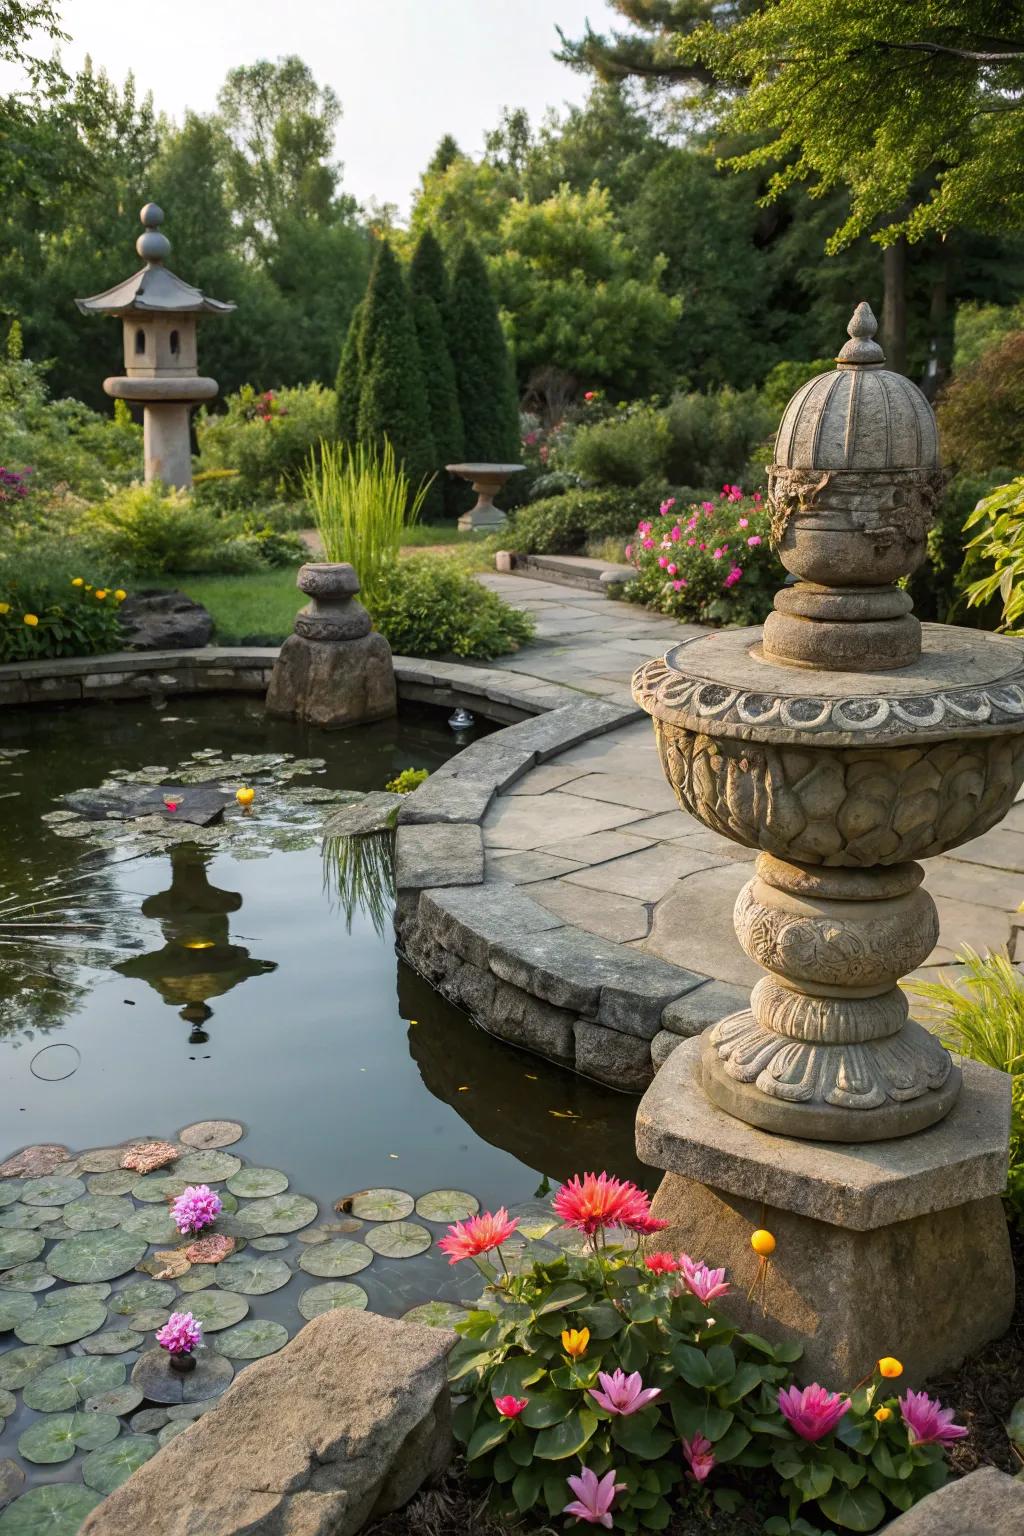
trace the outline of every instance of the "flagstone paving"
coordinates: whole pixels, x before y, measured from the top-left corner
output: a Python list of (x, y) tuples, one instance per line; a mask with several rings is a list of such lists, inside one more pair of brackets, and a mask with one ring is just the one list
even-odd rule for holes
[[(753, 853), (708, 830), (678, 808), (661, 772), (650, 721), (646, 718), (574, 747), (530, 772), (494, 800), (483, 821), (486, 880), (512, 881), (563, 921), (727, 983), (749, 987), (762, 973), (743, 953), (733, 933), (732, 910), (738, 892), (751, 875)], [(537, 619), (537, 639), (517, 654), (488, 664), (493, 668), (571, 686), (616, 702), (628, 702), (630, 677), (637, 665), (700, 630), (606, 596), (521, 577), (487, 573), (480, 580)], [(1024, 958), (1024, 821), (1023, 799), (999, 827), (939, 858), (925, 861), (926, 885), (935, 900), (940, 916), (940, 940), (917, 976), (930, 980), (951, 969), (955, 952), (966, 944), (982, 951), (1007, 947), (1013, 960)]]

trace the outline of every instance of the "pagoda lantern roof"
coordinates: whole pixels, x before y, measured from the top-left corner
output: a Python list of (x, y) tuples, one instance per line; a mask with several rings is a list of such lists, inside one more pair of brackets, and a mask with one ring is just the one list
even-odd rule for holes
[(82, 313), (120, 315), (137, 313), (162, 314), (194, 312), (229, 313), (235, 309), (235, 304), (214, 299), (165, 268), (164, 261), (171, 249), (170, 240), (158, 229), (164, 218), (163, 211), (154, 203), (147, 203), (139, 214), (145, 230), (136, 243), (136, 251), (147, 261), (144, 268), (100, 294), (75, 300)]

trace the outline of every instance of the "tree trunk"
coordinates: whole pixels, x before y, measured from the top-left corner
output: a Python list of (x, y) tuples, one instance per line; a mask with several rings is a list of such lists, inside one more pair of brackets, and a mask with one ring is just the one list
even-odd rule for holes
[(906, 239), (901, 237), (884, 249), (884, 292), (881, 328), (887, 368), (900, 373), (906, 373), (907, 349), (906, 277)]
[(928, 398), (934, 400), (948, 376), (952, 362), (953, 340), (953, 328), (948, 301), (948, 257), (944, 244), (938, 255), (938, 265), (931, 289), (929, 317), (929, 356), (923, 388)]

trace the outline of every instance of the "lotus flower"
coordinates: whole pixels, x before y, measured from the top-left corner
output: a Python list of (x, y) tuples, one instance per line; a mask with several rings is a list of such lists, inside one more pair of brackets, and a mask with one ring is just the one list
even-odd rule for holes
[(567, 1481), (570, 1490), (576, 1495), (575, 1499), (564, 1507), (562, 1513), (574, 1515), (579, 1521), (612, 1529), (614, 1525), (610, 1511), (616, 1494), (624, 1490), (626, 1485), (615, 1483), (615, 1469), (611, 1470), (600, 1479), (591, 1469), (583, 1468), (579, 1476), (568, 1476)]
[(173, 1203), (171, 1210), (172, 1218), (180, 1233), (185, 1234), (196, 1233), (212, 1223), (222, 1211), (222, 1201), (207, 1185), (187, 1187)]
[(523, 1412), (528, 1403), (528, 1399), (520, 1398), (510, 1395), (494, 1398), (494, 1404), (502, 1418), (515, 1419)]
[(780, 1411), (796, 1434), (806, 1441), (815, 1442), (834, 1429), (840, 1420), (851, 1408), (850, 1400), (829, 1392), (816, 1382), (801, 1389), (794, 1386), (778, 1392), (778, 1404)]
[(187, 1355), (202, 1342), (202, 1325), (189, 1313), (174, 1312), (170, 1316), (166, 1324), (156, 1331), (155, 1337), (158, 1344), (172, 1355)]
[(697, 1264), (685, 1254), (680, 1256), (680, 1265), (687, 1288), (707, 1307), (713, 1299), (728, 1292), (731, 1286), (724, 1280), (725, 1272), (724, 1268), (709, 1269), (705, 1263)]
[(661, 1395), (659, 1388), (644, 1388), (639, 1371), (626, 1376), (620, 1368), (613, 1373), (599, 1372), (598, 1379), (603, 1390), (589, 1389), (590, 1394), (600, 1406), (613, 1415), (628, 1416), (642, 1409)]
[(898, 1400), (911, 1445), (940, 1444), (944, 1446), (968, 1435), (969, 1429), (952, 1423), (954, 1410), (943, 1407), (937, 1399), (932, 1399), (924, 1392), (915, 1392), (908, 1389), (907, 1393)]
[(704, 1482), (717, 1463), (710, 1441), (697, 1431), (689, 1441), (684, 1437), (681, 1441), (682, 1451), (691, 1473), (698, 1483)]
[(506, 1208), (502, 1207), (495, 1213), (486, 1212), (462, 1222), (457, 1222), (449, 1226), (447, 1235), (438, 1243), (439, 1249), (449, 1255), (450, 1266), (466, 1258), (473, 1258), (500, 1246), (514, 1233), (518, 1226), (518, 1218), (510, 1219)]
[(677, 1272), (680, 1268), (680, 1263), (672, 1254), (665, 1251), (661, 1251), (647, 1254), (645, 1258), (645, 1267), (654, 1274), (667, 1274)]

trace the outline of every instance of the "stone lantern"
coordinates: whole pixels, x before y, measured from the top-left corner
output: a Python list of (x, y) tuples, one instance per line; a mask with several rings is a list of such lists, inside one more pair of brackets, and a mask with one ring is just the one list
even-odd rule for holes
[[(934, 416), (923, 393), (886, 367), (871, 309), (860, 304), (834, 370), (811, 380), (790, 400), (777, 437), (768, 495), (775, 545), (796, 583), (780, 590), (765, 626), (700, 635), (638, 669), (633, 696), (653, 718), (663, 768), (684, 811), (758, 854), (754, 877), (738, 896), (733, 922), (743, 951), (766, 970), (746, 1008), (674, 1052), (646, 1096), (637, 1124), (641, 1157), (667, 1170), (659, 1212), (680, 1223), (673, 1239), (692, 1253), (709, 1233), (764, 1226), (780, 1237), (766, 1313), (807, 1340), (806, 1369), (829, 1371), (836, 1387), (856, 1380), (878, 1355), (896, 1350), (916, 1380), (957, 1360), (1005, 1327), (1012, 1304), (1012, 1267), (998, 1194), (1005, 1182), (1010, 1080), (974, 1062), (955, 1063), (933, 1034), (911, 1018), (900, 979), (925, 961), (938, 939), (938, 917), (918, 862), (987, 832), (1007, 813), (1024, 778), (1024, 649), (1014, 639), (918, 621), (899, 581), (919, 565), (943, 482)], [(972, 1297), (956, 1302), (958, 1266), (973, 1265)]]
[(123, 319), (125, 376), (107, 378), (103, 385), (107, 395), (143, 406), (145, 483), (158, 480), (169, 486), (188, 488), (192, 483), (190, 431), (190, 414), (195, 405), (217, 395), (217, 381), (197, 375), (197, 320), (200, 313), (230, 314), (236, 305), (210, 298), (169, 271), (163, 263), (171, 250), (170, 240), (159, 230), (165, 215), (155, 203), (147, 203), (139, 214), (145, 229), (135, 246), (146, 265), (134, 275), (105, 292), (75, 301), (83, 313), (114, 315)]

